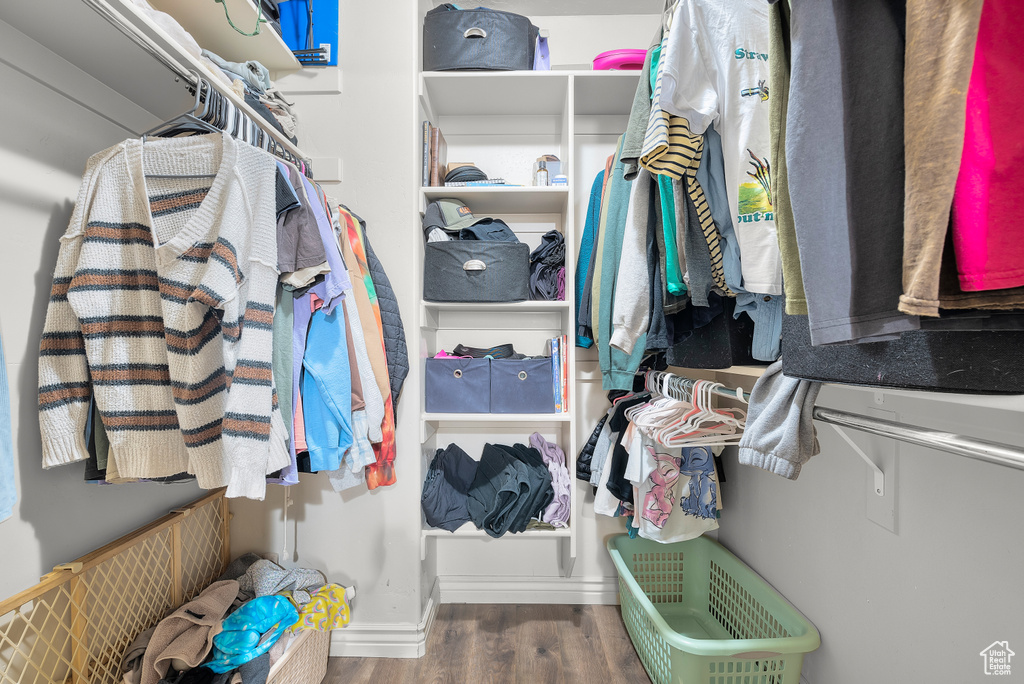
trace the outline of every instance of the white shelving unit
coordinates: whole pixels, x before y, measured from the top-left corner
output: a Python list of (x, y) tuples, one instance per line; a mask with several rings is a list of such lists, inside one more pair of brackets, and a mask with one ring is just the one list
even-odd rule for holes
[[(537, 431), (563, 448), (573, 483), (578, 446), (575, 328), (575, 276), (576, 252), (585, 206), (579, 207), (579, 183), (589, 188), (594, 176), (584, 177), (576, 164), (577, 134), (586, 134), (595, 126), (617, 127), (632, 101), (639, 73), (557, 71), (549, 72), (430, 72), (420, 75), (420, 121), (427, 119), (442, 130), (448, 145), (448, 161), (474, 162), (491, 177), (504, 177), (513, 187), (421, 188), (420, 208), (443, 196), (461, 200), (475, 215), (502, 218), (532, 250), (546, 230), (561, 230), (566, 244), (566, 301), (554, 302), (524, 302), (493, 304), (421, 302), (418, 313), (419, 344), (422, 360), (459, 342), (476, 347), (511, 342), (521, 353), (542, 354), (547, 339), (564, 333), (569, 339), (569, 413), (560, 414), (428, 414), (421, 408), (422, 475), (436, 451), (453, 442), (477, 459), (484, 443), (527, 442), (530, 434)], [(421, 556), (446, 553), (452, 544), (490, 544), (518, 538), (550, 540), (560, 548), (562, 573), (570, 577), (575, 562), (580, 505), (574, 483), (569, 528), (531, 531), (494, 540), (469, 523), (453, 533), (423, 525), (421, 532)], [(541, 154), (557, 154), (570, 183), (566, 187), (531, 187), (532, 163)], [(422, 240), (416, 249), (422, 264)]]
[[(226, 21), (224, 5), (212, 0), (149, 0), (152, 6), (173, 16), (182, 26), (203, 47), (230, 61), (243, 62), (250, 60), (258, 61), (271, 71), (284, 73), (297, 70), (302, 67), (281, 36), (267, 24), (263, 24), (260, 33), (254, 36), (245, 36), (235, 31)], [(236, 26), (247, 32), (253, 32), (259, 15), (257, 2), (253, 0), (225, 0), (227, 10)]]
[(424, 201), (429, 202), (442, 198), (453, 198), (462, 201), (476, 214), (499, 214), (520, 213), (527, 207), (531, 213), (546, 214), (562, 214), (565, 210), (570, 196), (568, 187), (535, 187), (511, 185), (507, 187), (495, 186), (461, 187), (441, 187), (423, 188)]

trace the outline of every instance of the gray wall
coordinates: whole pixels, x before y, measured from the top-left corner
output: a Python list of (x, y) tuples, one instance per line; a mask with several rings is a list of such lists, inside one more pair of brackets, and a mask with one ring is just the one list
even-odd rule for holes
[[(0, 524), (0, 598), (29, 587), (55, 565), (76, 558), (200, 495), (193, 484), (175, 485), (138, 484), (101, 487), (83, 482), (84, 464), (74, 464), (46, 471), (41, 469), (41, 448), (36, 406), (38, 348), (61, 234), (66, 229), (87, 157), (131, 135), (113, 120), (138, 131), (152, 125), (153, 117), (0, 20), (0, 77), (5, 97), (0, 139), (0, 274), (4, 296), (0, 297), (0, 321), (11, 397), (16, 479), (20, 497), (12, 518)], [(65, 94), (39, 84), (39, 79)]]
[[(980, 651), (996, 640), (1009, 640), (1010, 649), (1024, 648), (1024, 591), (1020, 589), (1024, 552), (1019, 530), (1024, 517), (1024, 472), (906, 444), (898, 444), (897, 535), (866, 518), (867, 467), (830, 427), (817, 423), (822, 452), (805, 466), (798, 480), (792, 482), (753, 468), (738, 466), (733, 455), (726, 457), (728, 483), (722, 486), (725, 505), (719, 539), (774, 586), (815, 624), (823, 636), (821, 648), (806, 659), (803, 672), (809, 684), (915, 683), (984, 681)], [(862, 413), (876, 407), (893, 412), (904, 422), (1017, 445), (1024, 443), (1021, 398), (976, 398), (825, 387), (818, 404)], [(872, 456), (896, 443), (852, 432), (853, 439)], [(1024, 680), (1024, 660), (1016, 669), (1017, 681)]]

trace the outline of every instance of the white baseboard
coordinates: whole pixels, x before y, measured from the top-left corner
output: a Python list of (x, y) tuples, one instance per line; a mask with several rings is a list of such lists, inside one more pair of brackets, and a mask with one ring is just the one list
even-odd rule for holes
[(420, 624), (353, 624), (332, 633), (330, 655), (339, 657), (418, 658), (425, 654), (426, 644), (440, 603), (569, 604), (594, 604), (617, 605), (617, 578), (558, 578), (441, 576), (436, 579), (426, 603)]
[(400, 623), (390, 624), (350, 624), (346, 628), (332, 631), (330, 655), (340, 657), (405, 658), (419, 658), (425, 654), (426, 644), (439, 604), (439, 583), (435, 581), (426, 603), (421, 621), (417, 624)]
[(618, 585), (616, 577), (591, 578), (540, 578), (516, 576), (510, 577), (438, 576), (441, 603), (502, 604), (588, 604), (615, 605), (618, 601)]

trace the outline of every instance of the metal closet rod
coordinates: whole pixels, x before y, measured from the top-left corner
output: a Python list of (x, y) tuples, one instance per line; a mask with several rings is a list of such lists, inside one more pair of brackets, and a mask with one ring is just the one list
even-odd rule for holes
[[(1015, 469), (1024, 470), (1024, 449), (1011, 445), (974, 438), (969, 436), (916, 426), (825, 407), (814, 407), (813, 417), (822, 422), (889, 438)], [(661, 372), (668, 376), (670, 385), (691, 390), (696, 380), (665, 372)], [(750, 396), (741, 390), (718, 387), (712, 391), (716, 395), (734, 399), (740, 397), (746, 402)]]

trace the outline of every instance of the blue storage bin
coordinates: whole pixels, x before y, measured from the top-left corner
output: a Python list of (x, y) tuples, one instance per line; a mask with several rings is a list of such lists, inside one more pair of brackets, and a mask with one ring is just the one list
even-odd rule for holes
[(490, 413), (490, 359), (457, 358), (453, 359), (431, 359), (426, 359), (425, 370), (425, 408), (427, 413)]
[(534, 359), (492, 359), (490, 369), (490, 413), (555, 413), (555, 400), (552, 358), (547, 357)]

